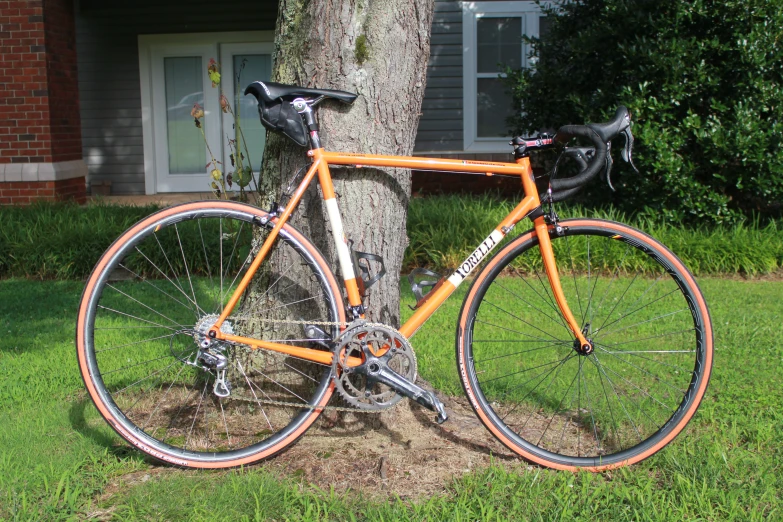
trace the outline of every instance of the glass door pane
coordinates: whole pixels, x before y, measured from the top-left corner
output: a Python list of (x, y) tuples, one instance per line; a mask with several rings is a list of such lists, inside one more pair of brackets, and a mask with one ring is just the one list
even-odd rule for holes
[[(199, 130), (195, 128), (191, 110), (196, 102), (203, 108), (204, 103), (202, 59), (199, 55), (188, 57), (165, 57), (163, 66), (165, 90), (166, 120), (169, 175), (193, 174), (204, 170), (204, 140)], [(202, 118), (202, 125), (207, 126), (207, 118)]]
[(238, 114), (243, 136), (249, 153), (252, 168), (255, 173), (259, 173), (265, 142), (266, 131), (261, 124), (258, 113), (258, 103), (253, 95), (243, 95), (245, 87), (254, 81), (267, 81), (271, 76), (271, 56), (267, 54), (233, 54), (231, 58), (235, 80), (234, 94), (232, 104)]

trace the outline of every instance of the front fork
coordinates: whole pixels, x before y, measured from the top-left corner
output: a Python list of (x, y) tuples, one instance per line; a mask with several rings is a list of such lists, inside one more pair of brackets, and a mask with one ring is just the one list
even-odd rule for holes
[(579, 324), (571, 311), (564, 294), (562, 288), (551, 243), (549, 227), (545, 220), (545, 216), (538, 216), (534, 221), (534, 226), (539, 242), (539, 247), (547, 276), (556, 302), (560, 310), (575, 338), (574, 348), (581, 354), (587, 355), (593, 351), (592, 343), (586, 339)]
[[(583, 355), (587, 355), (593, 351), (592, 343), (585, 336), (580, 325), (576, 320), (568, 305), (566, 298), (563, 292), (551, 243), (549, 226), (546, 222), (544, 213), (540, 213), (533, 221), (536, 234), (539, 241), (539, 247), (546, 273), (556, 302), (575, 338), (574, 345), (575, 350)], [(526, 196), (534, 199), (536, 207), (541, 208), (537, 188), (535, 184), (532, 168), (528, 156), (518, 157), (516, 163), (525, 168), (526, 172), (522, 174), (522, 183)]]

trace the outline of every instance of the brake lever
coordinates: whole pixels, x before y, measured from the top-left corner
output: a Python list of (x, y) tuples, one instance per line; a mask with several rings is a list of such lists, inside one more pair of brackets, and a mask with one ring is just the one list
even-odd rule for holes
[(623, 160), (630, 164), (636, 173), (639, 173), (638, 169), (637, 169), (632, 160), (632, 155), (634, 139), (629, 126), (625, 130), (621, 131), (625, 138), (625, 143), (622, 152), (622, 156)]
[(616, 191), (612, 184), (611, 179), (611, 173), (613, 165), (613, 160), (611, 154), (611, 142), (608, 142), (607, 145), (606, 166), (605, 173), (606, 180), (608, 184), (612, 191)]

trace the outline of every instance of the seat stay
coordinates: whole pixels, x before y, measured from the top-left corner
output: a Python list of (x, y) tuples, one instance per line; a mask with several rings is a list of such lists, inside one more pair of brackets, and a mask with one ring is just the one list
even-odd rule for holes
[(220, 329), (223, 323), (233, 311), (259, 267), (271, 249), (282, 228), (287, 222), (293, 211), (298, 205), (305, 191), (318, 171), (321, 161), (315, 160), (280, 216), (272, 219), (275, 225), (260, 248), (253, 261), (222, 311), (220, 316), (210, 329), (209, 335), (219, 339), (223, 335)]

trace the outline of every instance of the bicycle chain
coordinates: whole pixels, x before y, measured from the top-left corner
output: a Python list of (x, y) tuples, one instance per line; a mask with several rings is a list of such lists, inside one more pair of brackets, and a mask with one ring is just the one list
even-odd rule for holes
[[(335, 411), (340, 411), (358, 413), (379, 413), (383, 410), (365, 410), (357, 408), (331, 405), (317, 406), (312, 406), (300, 403), (295, 403), (284, 401), (278, 401), (270, 399), (258, 399), (254, 400), (235, 397), (232, 399), (259, 404), (267, 404), (280, 406), (323, 411), (327, 409)], [(321, 326), (345, 326), (347, 331), (351, 325), (367, 327), (383, 327), (393, 331), (406, 339), (397, 329), (382, 323), (373, 323), (365, 322), (361, 319), (350, 322), (338, 321), (317, 321), (295, 320), (261, 319), (262, 322), (285, 324), (291, 324)], [(238, 316), (236, 317), (229, 317), (228, 320), (239, 321), (245, 321), (251, 319), (249, 316)]]

